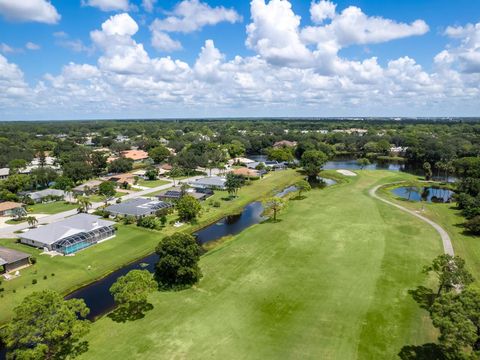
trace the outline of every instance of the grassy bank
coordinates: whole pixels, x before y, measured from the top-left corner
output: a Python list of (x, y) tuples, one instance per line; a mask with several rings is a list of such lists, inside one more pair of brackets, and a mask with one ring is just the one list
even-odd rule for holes
[(305, 200), (289, 202), (278, 223), (268, 222), (253, 226), (201, 258), (201, 266), (204, 276), (197, 287), (182, 292), (156, 293), (150, 297), (154, 308), (140, 321), (118, 324), (105, 317), (95, 323), (89, 336), (90, 350), (82, 359), (143, 359), (147, 358), (230, 359), (244, 358), (381, 359), (394, 358), (403, 345), (432, 341), (435, 335), (426, 315), (406, 292), (425, 281), (420, 269), (442, 251), (441, 241), (434, 229), (414, 217), (368, 196), (368, 189), (377, 184), (409, 178), (406, 174), (377, 171), (361, 171), (361, 176), (348, 179), (340, 185), (310, 192)]
[[(118, 233), (115, 238), (79, 252), (74, 257), (56, 257), (52, 258), (39, 255), (40, 251), (31, 247), (16, 243), (13, 239), (0, 240), (0, 245), (30, 253), (36, 257), (38, 261), (36, 265), (21, 271), (21, 277), (10, 281), (5, 281), (2, 286), (6, 289), (0, 296), (0, 324), (10, 319), (12, 308), (21, 301), (24, 297), (32, 292), (47, 288), (54, 289), (65, 294), (81, 286), (108, 274), (125, 264), (151, 253), (161, 238), (176, 231), (183, 231), (190, 232), (207, 225), (228, 214), (238, 212), (247, 204), (261, 197), (294, 183), (301, 176), (293, 170), (288, 170), (272, 174), (261, 181), (252, 184), (241, 189), (238, 198), (232, 201), (219, 201), (221, 206), (217, 208), (204, 203), (204, 211), (195, 225), (185, 225), (179, 229), (169, 225), (161, 231), (149, 231), (132, 225), (128, 226), (119, 225)], [(226, 197), (226, 192), (218, 192), (215, 196)], [(37, 284), (32, 284), (33, 279), (37, 280)]]
[[(468, 268), (479, 282), (480, 280), (480, 237), (471, 235), (465, 232), (462, 224), (466, 221), (457, 208), (455, 203), (439, 204), (409, 201), (396, 196), (389, 191), (394, 188), (390, 186), (379, 190), (379, 194), (404, 206), (410, 209), (418, 211), (439, 224), (446, 230), (451, 237), (455, 253), (465, 259)], [(451, 185), (440, 184), (437, 186), (451, 189)], [(421, 186), (425, 186), (424, 182)], [(415, 186), (419, 185), (417, 182)]]

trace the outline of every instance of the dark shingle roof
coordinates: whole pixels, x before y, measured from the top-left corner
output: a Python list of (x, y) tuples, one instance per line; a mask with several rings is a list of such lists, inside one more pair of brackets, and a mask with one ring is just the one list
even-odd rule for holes
[(166, 208), (172, 207), (172, 205), (163, 201), (151, 200), (143, 198), (136, 198), (124, 202), (119, 204), (110, 205), (105, 209), (108, 213), (116, 215), (124, 215), (141, 216), (148, 215), (152, 214), (161, 209)]
[(0, 247), (0, 266), (16, 262), (30, 257), (30, 255), (19, 251), (2, 247)]

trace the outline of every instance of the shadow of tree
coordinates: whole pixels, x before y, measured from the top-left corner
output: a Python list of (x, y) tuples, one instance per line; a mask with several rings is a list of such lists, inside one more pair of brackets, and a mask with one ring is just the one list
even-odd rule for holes
[(143, 302), (139, 303), (133, 303), (119, 306), (112, 312), (107, 316), (114, 321), (119, 323), (123, 323), (129, 321), (133, 321), (141, 319), (145, 317), (145, 313), (153, 309), (153, 305), (147, 302)]
[(442, 346), (438, 344), (430, 343), (416, 346), (414, 345), (410, 345), (404, 346), (401, 350), (398, 355), (401, 360), (455, 360), (466, 359), (450, 351), (449, 351)]
[(291, 200), (295, 200), (296, 201), (306, 199), (306, 196), (304, 195), (298, 195), (296, 196), (291, 198)]
[(409, 290), (408, 292), (412, 297), (419, 305), (422, 308), (426, 310), (430, 309), (430, 308), (435, 300), (436, 296), (436, 294), (430, 289), (424, 286), (418, 286), (417, 288), (413, 290)]

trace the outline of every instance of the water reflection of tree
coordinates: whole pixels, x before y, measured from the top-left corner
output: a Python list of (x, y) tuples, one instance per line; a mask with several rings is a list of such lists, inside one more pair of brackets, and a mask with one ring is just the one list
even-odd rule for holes
[(424, 201), (428, 201), (430, 193), (430, 188), (426, 187), (424, 187), (421, 194), (421, 199)]

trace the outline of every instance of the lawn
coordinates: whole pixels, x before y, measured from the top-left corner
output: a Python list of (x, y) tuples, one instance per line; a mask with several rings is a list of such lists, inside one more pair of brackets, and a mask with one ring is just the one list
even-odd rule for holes
[(412, 216), (368, 196), (368, 189), (375, 185), (408, 177), (404, 174), (381, 171), (362, 171), (360, 176), (335, 186), (310, 192), (305, 200), (289, 202), (278, 223), (267, 222), (252, 227), (203, 256), (200, 263), (204, 276), (198, 286), (185, 291), (153, 294), (150, 299), (154, 307), (142, 320), (118, 324), (105, 317), (95, 323), (88, 337), (89, 350), (82, 359), (179, 359), (280, 359), (393, 359), (404, 345), (433, 341), (436, 335), (426, 315), (408, 295), (407, 290), (426, 282), (420, 270), (442, 251), (441, 241), (434, 229)]
[(382, 190), (381, 194), (394, 200), (403, 206), (419, 211), (423, 208), (425, 215), (439, 224), (449, 233), (455, 250), (455, 254), (460, 256), (466, 260), (466, 264), (469, 269), (477, 280), (480, 280), (480, 237), (470, 235), (464, 232), (463, 224), (466, 220), (462, 217), (460, 212), (456, 207), (455, 203), (445, 204), (435, 204), (422, 202), (422, 203), (404, 200), (397, 197), (390, 193), (390, 188)]
[(171, 183), (169, 181), (161, 180), (146, 180), (140, 179), (137, 184), (139, 186), (151, 188), (153, 188), (164, 185)]
[(65, 202), (66, 201), (56, 201), (58, 202), (45, 203), (41, 203), (28, 206), (29, 213), (38, 214), (55, 214), (66, 211), (74, 209), (78, 207), (78, 205)]
[[(39, 251), (26, 245), (15, 243), (15, 239), (8, 239), (0, 240), (0, 246), (6, 246), (34, 254), (38, 261), (36, 265), (21, 271), (21, 277), (8, 282), (4, 281), (2, 285), (6, 290), (0, 294), (0, 324), (8, 320), (14, 305), (19, 303), (25, 296), (33, 291), (48, 288), (54, 289), (64, 294), (103, 276), (125, 264), (140, 258), (154, 251), (155, 247), (162, 237), (177, 231), (191, 232), (217, 220), (223, 216), (240, 211), (242, 207), (259, 198), (268, 195), (293, 183), (300, 178), (299, 174), (292, 170), (277, 173), (260, 182), (256, 182), (241, 189), (238, 198), (232, 201), (221, 201), (220, 208), (215, 208), (206, 203), (203, 204), (204, 210), (197, 223), (192, 225), (186, 225), (177, 229), (172, 226), (168, 226), (160, 232), (144, 230), (133, 225), (129, 226), (119, 225), (119, 230), (116, 238), (96, 245), (79, 252), (73, 257), (56, 257), (52, 258), (39, 255)], [(39, 282), (35, 285), (31, 284), (33, 279)], [(222, 192), (224, 197), (227, 192)], [(54, 278), (50, 275), (54, 273)], [(44, 280), (44, 276), (48, 277)]]

